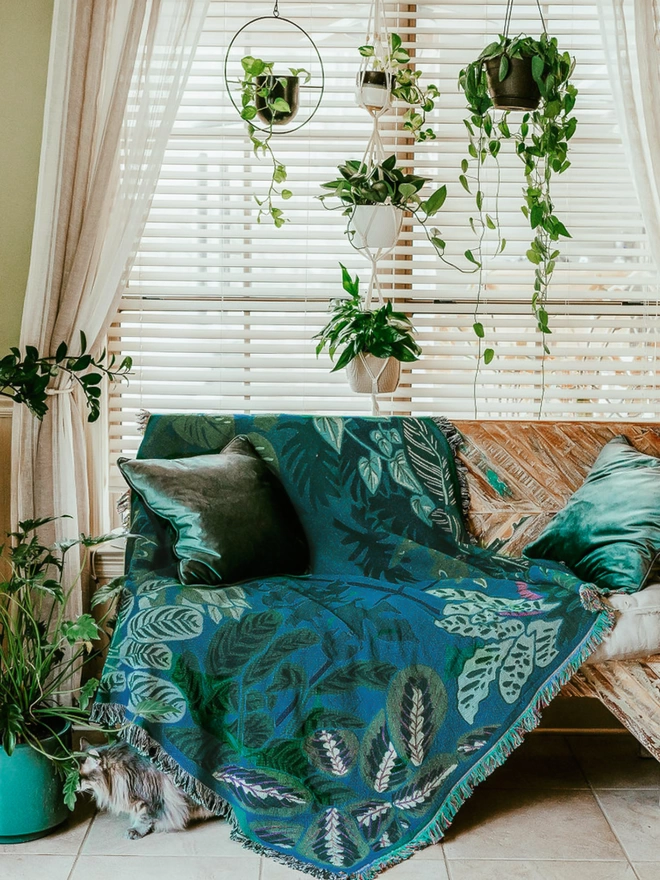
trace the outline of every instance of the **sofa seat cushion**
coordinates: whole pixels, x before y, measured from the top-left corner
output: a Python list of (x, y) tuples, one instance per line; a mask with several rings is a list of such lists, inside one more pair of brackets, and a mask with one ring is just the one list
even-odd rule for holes
[(612, 593), (607, 600), (616, 611), (616, 622), (613, 630), (590, 657), (587, 662), (591, 664), (617, 660), (626, 660), (641, 659), (660, 653), (660, 583), (653, 583), (636, 594)]

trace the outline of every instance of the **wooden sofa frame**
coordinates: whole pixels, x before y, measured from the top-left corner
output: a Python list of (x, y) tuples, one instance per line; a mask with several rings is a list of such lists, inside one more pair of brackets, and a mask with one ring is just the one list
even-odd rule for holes
[[(489, 421), (456, 421), (465, 440), (459, 457), (467, 468), (471, 497), (469, 524), (472, 531), (486, 546), (492, 545), (511, 555), (520, 555), (525, 545), (539, 534), (555, 513), (562, 509), (570, 495), (579, 488), (603, 445), (615, 436), (624, 435), (642, 452), (660, 457), (660, 424), (612, 422)], [(596, 696), (656, 759), (660, 761), (660, 654), (643, 660), (585, 665), (562, 691), (563, 696)]]

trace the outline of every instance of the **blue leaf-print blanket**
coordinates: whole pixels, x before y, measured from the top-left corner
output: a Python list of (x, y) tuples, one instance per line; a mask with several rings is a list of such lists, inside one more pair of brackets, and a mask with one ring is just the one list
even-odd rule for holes
[[(440, 838), (473, 788), (507, 757), (539, 720), (539, 712), (600, 642), (612, 623), (597, 594), (561, 566), (501, 557), (470, 544), (461, 520), (462, 486), (450, 446), (456, 442), (448, 426), (428, 419), (310, 419), (280, 416), (263, 426), (250, 417), (152, 417), (140, 453), (142, 457), (185, 455), (222, 447), (236, 432), (258, 437), (298, 507), (312, 545), (315, 571), (306, 577), (272, 577), (223, 588), (183, 587), (176, 579), (163, 527), (133, 501), (133, 527), (142, 537), (132, 547), (127, 584), (94, 711), (95, 721), (124, 725), (119, 733), (170, 774), (196, 800), (232, 820), (235, 837), (251, 848), (322, 878), (369, 878)], [(328, 567), (334, 541), (336, 572)]]

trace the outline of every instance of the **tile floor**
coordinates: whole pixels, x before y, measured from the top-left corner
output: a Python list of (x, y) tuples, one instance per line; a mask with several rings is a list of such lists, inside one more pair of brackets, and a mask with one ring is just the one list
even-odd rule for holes
[[(627, 735), (567, 737), (539, 734), (530, 736), (524, 746), (477, 791), (461, 811), (443, 844), (431, 847), (382, 874), (384, 880), (660, 880), (660, 765), (652, 759), (639, 759), (636, 741)], [(304, 880), (309, 877), (245, 850), (230, 840), (227, 825), (222, 821), (202, 823), (180, 834), (152, 835), (138, 842), (125, 839), (126, 822), (93, 811), (84, 803), (60, 831), (39, 841), (17, 846), (0, 846), (0, 880)]]

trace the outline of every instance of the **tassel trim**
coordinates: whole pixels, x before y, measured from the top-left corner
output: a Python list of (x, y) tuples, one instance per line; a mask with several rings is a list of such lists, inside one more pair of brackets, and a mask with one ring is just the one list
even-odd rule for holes
[(118, 499), (116, 505), (116, 510), (120, 517), (122, 527), (126, 530), (130, 530), (131, 514), (131, 490), (127, 489)]
[(454, 455), (454, 462), (458, 476), (461, 493), (461, 497), (462, 513), (467, 516), (469, 512), (471, 502), (468, 478), (468, 470), (464, 463), (458, 458), (458, 453), (464, 442), (464, 438), (456, 426), (447, 418), (443, 416), (433, 416), (432, 420), (443, 433), (447, 440)]
[(145, 433), (147, 425), (151, 416), (151, 412), (144, 409), (138, 411), (136, 418), (136, 422), (138, 433), (143, 434)]
[(456, 783), (432, 820), (412, 841), (361, 870), (350, 873), (327, 871), (267, 847), (248, 838), (241, 830), (230, 804), (181, 768), (144, 729), (132, 722), (126, 722), (125, 707), (119, 704), (94, 704), (91, 718), (93, 722), (107, 726), (123, 725), (116, 734), (133, 746), (173, 780), (193, 801), (229, 821), (232, 827), (231, 838), (253, 851), (323, 880), (370, 880), (383, 871), (409, 858), (416, 852), (440, 841), (461, 807), (479, 784), (497, 769), (524, 740), (525, 735), (537, 727), (541, 719), (541, 712), (570, 680), (612, 629), (615, 619), (614, 611), (606, 605), (592, 586), (584, 584), (580, 589), (580, 597), (587, 610), (600, 611), (590, 632), (559, 669), (545, 683), (538, 691), (533, 701), (512, 726), (484, 756)]

